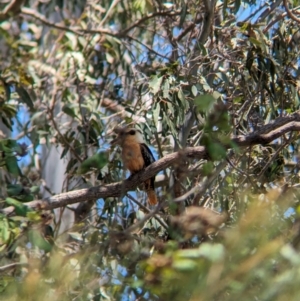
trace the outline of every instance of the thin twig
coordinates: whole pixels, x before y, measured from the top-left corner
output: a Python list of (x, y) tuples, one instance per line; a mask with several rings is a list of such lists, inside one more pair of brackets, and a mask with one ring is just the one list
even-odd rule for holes
[[(151, 212), (152, 211), (145, 206), (133, 198), (130, 194), (126, 194), (126, 198), (127, 197), (133, 202), (140, 207), (146, 212), (150, 214)], [(152, 216), (166, 229), (168, 229), (168, 225), (161, 219), (156, 215), (156, 214)], [(150, 219), (152, 217), (151, 215)]]
[(4, 266), (1, 266), (0, 268), (0, 272), (3, 272), (16, 267), (19, 266), (29, 265), (27, 264), (29, 263), (21, 262), (13, 262), (15, 263), (8, 264)]

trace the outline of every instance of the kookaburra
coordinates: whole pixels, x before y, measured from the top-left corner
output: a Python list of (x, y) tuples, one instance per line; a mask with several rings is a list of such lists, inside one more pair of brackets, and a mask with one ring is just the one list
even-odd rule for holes
[[(121, 146), (122, 150), (122, 160), (125, 168), (129, 170), (132, 175), (140, 171), (155, 161), (154, 157), (151, 151), (144, 141), (142, 133), (138, 129), (132, 128), (121, 128), (117, 127), (114, 131), (118, 136), (110, 143), (113, 145), (117, 144)], [(148, 196), (148, 201), (151, 206), (157, 204), (157, 197), (155, 192), (154, 187), (155, 176), (144, 182), (144, 188)]]

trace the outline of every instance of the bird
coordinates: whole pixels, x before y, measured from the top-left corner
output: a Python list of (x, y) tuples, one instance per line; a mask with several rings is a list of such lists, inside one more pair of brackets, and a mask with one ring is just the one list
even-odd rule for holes
[[(130, 171), (131, 176), (135, 174), (148, 166), (156, 161), (151, 151), (144, 141), (143, 136), (140, 130), (133, 128), (126, 127), (124, 128), (118, 127), (113, 130), (118, 135), (115, 139), (111, 141), (111, 145), (120, 145), (122, 149), (122, 159), (124, 167)], [(157, 196), (155, 192), (154, 186), (155, 176), (144, 182), (144, 190), (146, 191), (148, 198), (148, 202), (151, 206), (157, 204)]]

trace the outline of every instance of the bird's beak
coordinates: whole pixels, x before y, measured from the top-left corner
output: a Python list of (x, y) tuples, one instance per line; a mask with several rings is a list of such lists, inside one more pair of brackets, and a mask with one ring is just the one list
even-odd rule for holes
[(111, 145), (114, 146), (112, 145), (117, 145), (119, 142), (120, 141), (119, 136), (117, 137), (110, 142)]
[(117, 137), (116, 138), (112, 140), (110, 144), (113, 146), (114, 145), (120, 144), (121, 140), (121, 134), (124, 130), (124, 129), (120, 127), (116, 127), (113, 131), (117, 134)]

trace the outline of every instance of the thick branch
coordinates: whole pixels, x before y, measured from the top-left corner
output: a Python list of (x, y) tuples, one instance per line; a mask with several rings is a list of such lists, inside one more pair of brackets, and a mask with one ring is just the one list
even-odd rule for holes
[(294, 121), (293, 121), (272, 130), (268, 133), (255, 133), (245, 136), (239, 136), (232, 139), (232, 142), (236, 143), (237, 145), (241, 147), (259, 144), (265, 145), (280, 137), (286, 133), (293, 131), (300, 131), (300, 122)]
[[(177, 162), (187, 158), (198, 159), (206, 159), (209, 157), (206, 148), (202, 146), (196, 147), (188, 147), (184, 149), (165, 156), (134, 176), (122, 182), (105, 185), (58, 194), (42, 201), (34, 201), (26, 203), (27, 206), (34, 209), (43, 209), (47, 210), (61, 207), (80, 202), (95, 200), (100, 198), (115, 197), (121, 197), (128, 191), (133, 190), (141, 183), (157, 174), (158, 172), (167, 168)], [(287, 133), (293, 131), (300, 131), (300, 112), (293, 113), (294, 114), (276, 119), (275, 121), (262, 127), (259, 131), (245, 136), (232, 137), (232, 142), (240, 147), (244, 147), (259, 144), (265, 145)], [(3, 213), (7, 214), (11, 213), (14, 209), (13, 207), (9, 207), (2, 210)], [(228, 144), (227, 148), (231, 148)]]
[[(152, 164), (144, 170), (130, 178), (122, 182), (115, 183), (106, 185), (71, 191), (53, 196), (41, 201), (34, 201), (26, 203), (29, 208), (36, 209), (43, 209), (48, 210), (57, 208), (80, 202), (87, 201), (96, 200), (100, 198), (115, 197), (119, 197), (123, 195), (128, 191), (135, 189), (139, 184), (152, 177), (160, 171), (172, 165), (177, 161), (184, 156), (192, 158), (203, 158), (207, 156), (205, 147), (199, 146), (200, 147), (188, 148), (184, 151), (181, 151), (170, 154)], [(11, 206), (2, 210), (2, 212), (8, 214), (14, 210)]]

